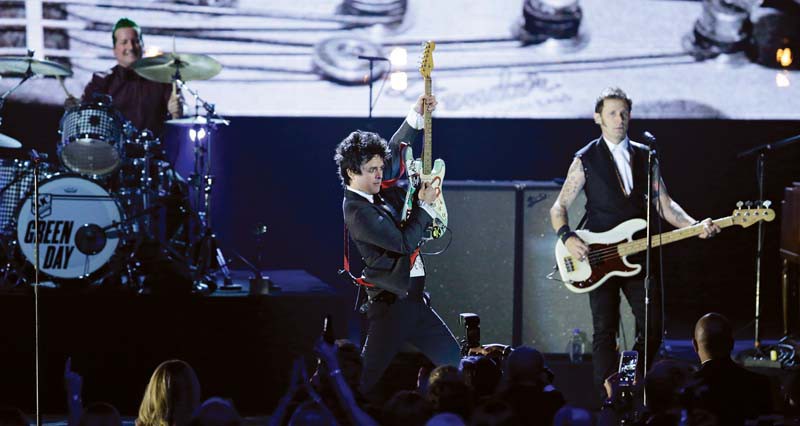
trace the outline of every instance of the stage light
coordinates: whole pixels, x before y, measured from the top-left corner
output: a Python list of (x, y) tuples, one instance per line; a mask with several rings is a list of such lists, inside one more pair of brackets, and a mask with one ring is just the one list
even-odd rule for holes
[(783, 67), (790, 67), (793, 62), (793, 58), (791, 49), (787, 47), (783, 49), (778, 49), (776, 53), (776, 61)]
[(194, 128), (190, 128), (192, 129), (189, 129), (189, 138), (193, 143), (197, 138), (197, 132)]
[(393, 72), (390, 76), (390, 85), (393, 90), (398, 91), (403, 91), (407, 89), (408, 85), (407, 77), (407, 73), (403, 72)]
[(207, 133), (205, 129), (206, 128), (200, 128), (197, 132), (197, 139), (201, 141), (206, 137)]
[(401, 47), (397, 47), (391, 50), (389, 57), (390, 61), (392, 65), (392, 67), (396, 68), (403, 67), (407, 64), (408, 60), (407, 49)]
[(148, 46), (145, 50), (143, 54), (143, 57), (151, 57), (160, 55), (164, 52), (157, 46)]

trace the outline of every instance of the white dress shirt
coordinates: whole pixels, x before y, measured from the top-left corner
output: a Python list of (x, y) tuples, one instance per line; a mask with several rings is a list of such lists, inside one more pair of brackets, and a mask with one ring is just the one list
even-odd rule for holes
[(623, 184), (625, 195), (629, 195), (632, 190), (633, 183), (631, 162), (630, 143), (629, 138), (626, 136), (620, 143), (614, 144), (603, 138), (611, 153)]

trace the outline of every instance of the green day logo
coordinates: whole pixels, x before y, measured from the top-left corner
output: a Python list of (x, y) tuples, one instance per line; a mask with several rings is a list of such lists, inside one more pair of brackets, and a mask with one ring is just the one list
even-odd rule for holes
[[(116, 200), (100, 185), (82, 177), (68, 175), (55, 177), (40, 185), (38, 197), (28, 197), (19, 211), (17, 221), (17, 239), (22, 253), (31, 264), (39, 264), (40, 270), (54, 278), (74, 279), (87, 277), (105, 265), (113, 256), (120, 242), (116, 231), (108, 231), (116, 223), (122, 223), (122, 210)], [(38, 224), (36, 220), (36, 201), (38, 201)], [(91, 232), (100, 232), (96, 236)], [(88, 231), (82, 232), (85, 227)]]
[[(38, 224), (38, 240), (40, 244), (40, 251), (43, 255), (42, 259), (41, 268), (46, 269), (67, 269), (70, 260), (75, 250), (75, 246), (73, 242), (75, 222), (72, 220), (40, 220)], [(25, 226), (24, 243), (29, 244), (36, 244), (36, 221), (31, 218)]]
[[(52, 216), (52, 194), (39, 194), (39, 206), (38, 241), (40, 245), (40, 252), (43, 256), (41, 265), (42, 269), (66, 269), (75, 249), (73, 241), (74, 220), (44, 220)], [(25, 226), (24, 243), (29, 244), (36, 244), (36, 234), (37, 226), (36, 222), (32, 217)], [(36, 206), (31, 202), (31, 217), (36, 215)]]

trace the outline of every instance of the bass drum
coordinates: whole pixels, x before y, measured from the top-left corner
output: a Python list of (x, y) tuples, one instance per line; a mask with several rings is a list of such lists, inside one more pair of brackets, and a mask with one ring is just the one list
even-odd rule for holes
[[(92, 279), (115, 260), (115, 255), (127, 245), (126, 237), (130, 234), (124, 226), (124, 215), (117, 200), (98, 184), (83, 177), (72, 175), (59, 175), (42, 183), (39, 188), (39, 211), (38, 232), (40, 245), (39, 252), (39, 270), (52, 277), (62, 279)], [(20, 205), (17, 216), (17, 237), (18, 245), (25, 258), (33, 265), (36, 258), (36, 223), (32, 193)]]

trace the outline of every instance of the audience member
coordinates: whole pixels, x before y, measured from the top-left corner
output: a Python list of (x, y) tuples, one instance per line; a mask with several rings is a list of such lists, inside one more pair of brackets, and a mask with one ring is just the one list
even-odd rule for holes
[(472, 388), (474, 393), (475, 399), (479, 402), (493, 395), (502, 377), (502, 371), (497, 363), (488, 357), (478, 355), (474, 355), (463, 358), (460, 364), (460, 368), (466, 384)]
[(225, 399), (217, 397), (212, 397), (203, 402), (194, 414), (193, 418), (190, 423), (190, 426), (239, 426), (243, 423), (239, 414), (231, 402)]
[(433, 406), (419, 392), (413, 391), (399, 391), (387, 402), (383, 409), (382, 418), (382, 424), (388, 426), (423, 426), (430, 419), (433, 414)]
[(507, 357), (505, 375), (499, 391), (498, 396), (512, 407), (517, 424), (551, 424), (554, 415), (565, 402), (563, 395), (552, 384), (552, 372), (546, 368), (542, 354), (535, 349), (526, 346), (522, 346), (517, 348)]
[(748, 371), (734, 362), (731, 357), (734, 341), (731, 326), (725, 317), (717, 313), (708, 313), (697, 321), (694, 332), (693, 345), (700, 359), (701, 367), (694, 377), (695, 381), (694, 388), (705, 390), (696, 397), (700, 399), (698, 406), (706, 409), (717, 416), (721, 425), (732, 426), (744, 424), (745, 419), (771, 413), (771, 387), (767, 377)]
[(122, 426), (122, 421), (119, 411), (111, 404), (104, 402), (94, 402), (87, 406), (80, 420), (79, 425), (82, 426)]
[(145, 391), (139, 410), (136, 426), (186, 426), (191, 419), (200, 402), (200, 385), (197, 377), (191, 366), (182, 360), (171, 360), (162, 363), (155, 369)]
[(469, 424), (472, 426), (511, 426), (516, 424), (514, 420), (514, 414), (511, 406), (504, 401), (497, 399), (489, 399), (477, 405), (473, 412)]
[(425, 425), (428, 426), (465, 426), (465, 423), (462, 418), (455, 414), (451, 413), (441, 413), (432, 417)]
[(444, 365), (436, 368), (432, 371), (429, 381), (426, 397), (433, 407), (434, 413), (453, 413), (458, 415), (465, 421), (469, 419), (474, 403), (472, 391), (464, 381), (462, 376), (455, 367)]
[(553, 426), (593, 426), (593, 419), (591, 413), (584, 409), (567, 405), (566, 405), (557, 411), (554, 417)]

